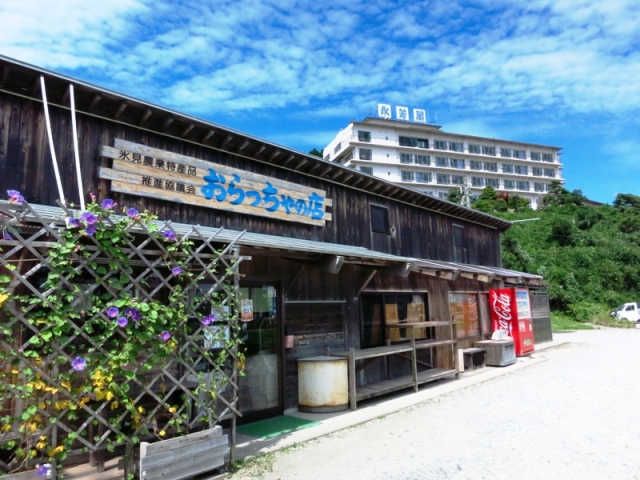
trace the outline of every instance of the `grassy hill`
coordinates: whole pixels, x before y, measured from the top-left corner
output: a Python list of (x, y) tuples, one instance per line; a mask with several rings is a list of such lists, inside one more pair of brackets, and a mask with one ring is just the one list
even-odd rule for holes
[[(507, 268), (543, 275), (549, 291), (552, 311), (557, 315), (564, 315), (581, 322), (593, 322), (607, 318), (610, 311), (621, 303), (640, 300), (640, 197), (628, 194), (619, 194), (612, 205), (586, 206), (586, 199), (579, 190), (570, 192), (557, 185), (544, 199), (544, 207), (535, 211), (525, 206), (515, 198), (500, 198), (486, 190), (473, 207), (515, 222), (511, 229), (503, 235), (502, 242), (503, 265)], [(520, 221), (535, 218), (539, 220)]]

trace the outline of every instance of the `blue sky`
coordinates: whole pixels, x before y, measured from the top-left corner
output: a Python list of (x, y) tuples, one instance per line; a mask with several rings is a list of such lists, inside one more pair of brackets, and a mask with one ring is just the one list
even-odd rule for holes
[(618, 192), (640, 195), (640, 129), (640, 3), (636, 0), (519, 0), (433, 1), (336, 0), (330, 2), (282, 0), (103, 0), (94, 3), (83, 0), (0, 0), (0, 54), (15, 58), (254, 135), (304, 152), (325, 146), (350, 120), (360, 120), (374, 113), (378, 102), (424, 109), (447, 131), (563, 147), (564, 176), (568, 190), (580, 189), (592, 200), (611, 203)]

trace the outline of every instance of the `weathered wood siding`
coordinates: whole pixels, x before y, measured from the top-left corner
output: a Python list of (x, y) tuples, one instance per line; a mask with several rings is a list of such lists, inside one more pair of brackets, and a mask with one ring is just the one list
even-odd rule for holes
[[(77, 118), (81, 164), (85, 192), (94, 191), (100, 198), (111, 197), (120, 204), (156, 212), (159, 217), (181, 222), (287, 236), (304, 239), (375, 248), (394, 254), (450, 261), (454, 261), (453, 224), (463, 225), (469, 263), (500, 266), (499, 233), (494, 229), (454, 219), (450, 217), (353, 189), (251, 159), (241, 157), (100, 118), (79, 114)], [(197, 207), (110, 192), (110, 181), (97, 179), (99, 166), (111, 167), (112, 160), (101, 157), (101, 145), (112, 146), (117, 137), (152, 147), (217, 163), (326, 191), (333, 202), (332, 219), (325, 227), (291, 223), (202, 207)], [(54, 205), (58, 197), (47, 138), (42, 103), (0, 93), (0, 193), (10, 189), (20, 190), (29, 202)], [(51, 106), (52, 131), (65, 194), (69, 203), (79, 204), (69, 111)], [(395, 228), (395, 234), (381, 238), (374, 245), (370, 225), (370, 203), (388, 208), (390, 225)]]

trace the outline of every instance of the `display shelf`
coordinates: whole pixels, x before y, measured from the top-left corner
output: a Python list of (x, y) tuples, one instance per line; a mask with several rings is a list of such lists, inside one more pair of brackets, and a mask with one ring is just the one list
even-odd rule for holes
[[(348, 357), (349, 397), (350, 410), (356, 410), (358, 401), (399, 390), (411, 387), (417, 392), (419, 385), (437, 380), (449, 376), (458, 377), (458, 370), (456, 350), (456, 322), (438, 321), (430, 321), (428, 322), (412, 322), (398, 323), (386, 325), (386, 329), (388, 333), (392, 329), (405, 329), (411, 333), (408, 339), (390, 341), (391, 336), (387, 333), (386, 345), (364, 349), (352, 349), (342, 352), (331, 352), (333, 356)], [(366, 385), (356, 387), (356, 361), (389, 356), (402, 353), (411, 353), (412, 374), (385, 380)], [(418, 372), (417, 350), (428, 349), (447, 345), (451, 345), (451, 368), (434, 368), (424, 371)], [(426, 339), (416, 340), (416, 331), (429, 328), (449, 326), (448, 339)]]

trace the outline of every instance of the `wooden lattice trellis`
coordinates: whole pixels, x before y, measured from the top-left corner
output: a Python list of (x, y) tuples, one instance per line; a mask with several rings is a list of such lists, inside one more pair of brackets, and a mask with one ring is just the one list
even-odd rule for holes
[[(176, 231), (170, 222), (135, 223), (128, 226), (120, 256), (115, 255), (89, 235), (79, 231), (74, 235), (76, 248), (53, 248), (68, 243), (68, 218), (79, 218), (77, 211), (35, 208), (26, 203), (14, 204), (0, 203), (0, 274), (11, 278), (3, 288), (6, 295), (0, 305), (0, 405), (3, 419), (30, 418), (33, 432), (13, 424), (0, 430), (0, 473), (33, 467), (39, 458), (25, 458), (18, 462), (13, 454), (17, 448), (33, 449), (42, 438), (50, 449), (59, 445), (63, 437), (75, 439), (69, 457), (88, 452), (99, 467), (106, 450), (131, 453), (134, 444), (145, 438), (163, 438), (210, 427), (237, 414), (238, 382), (244, 359), (238, 349), (238, 315), (239, 270), (242, 260), (235, 239), (222, 241), (218, 238), (222, 231), (194, 226)], [(107, 342), (95, 342), (95, 329), (109, 320), (105, 309), (92, 308), (92, 301), (108, 306), (124, 296), (137, 299), (139, 305), (178, 299), (184, 317), (177, 320), (178, 334), (171, 339), (175, 344), (170, 356), (155, 355), (156, 347), (150, 344), (138, 353), (138, 361), (127, 365), (125, 372), (112, 379), (128, 396), (138, 413), (119, 407), (108, 394), (102, 398), (89, 389), (81, 392), (60, 380), (60, 369), (69, 369), (74, 357), (84, 351), (102, 359), (117, 354), (118, 341), (124, 341), (126, 332), (116, 329)], [(72, 310), (80, 313), (78, 319), (69, 319), (70, 333), (59, 340), (46, 322), (34, 321), (34, 308), (52, 307), (63, 298), (59, 292), (73, 292)], [(37, 378), (38, 404), (21, 403), (27, 381)], [(71, 270), (57, 272), (51, 251), (67, 254)], [(167, 264), (167, 258), (176, 256), (191, 275), (177, 277)], [(38, 345), (37, 338), (50, 338), (51, 349), (45, 355), (27, 356)], [(106, 229), (116, 228), (121, 217), (113, 215), (104, 219)], [(199, 318), (213, 312), (218, 314), (216, 322), (207, 326)], [(92, 382), (81, 374), (74, 376), (76, 382)], [(166, 235), (175, 236), (175, 243), (167, 243)], [(169, 428), (172, 418), (178, 427)], [(183, 246), (177, 255), (175, 245)]]

